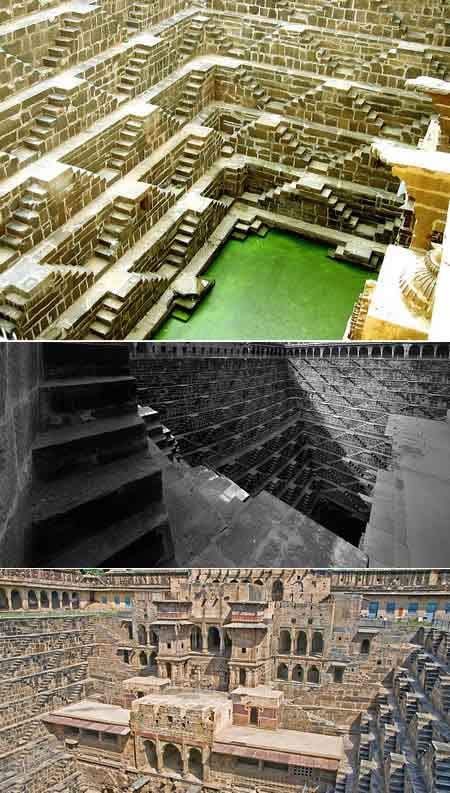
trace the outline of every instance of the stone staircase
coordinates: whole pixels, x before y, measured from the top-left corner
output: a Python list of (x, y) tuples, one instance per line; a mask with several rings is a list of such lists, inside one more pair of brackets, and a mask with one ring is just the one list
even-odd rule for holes
[(199, 218), (193, 211), (188, 211), (184, 216), (182, 222), (178, 227), (177, 232), (170, 246), (168, 254), (165, 258), (164, 262), (180, 269), (186, 264), (186, 253), (194, 237), (199, 222)]
[(48, 50), (48, 54), (43, 59), (43, 64), (48, 67), (54, 69), (61, 69), (69, 64), (72, 56), (76, 48), (77, 39), (82, 33), (80, 22), (82, 15), (74, 11), (70, 16), (63, 19), (61, 26), (53, 44)]
[(35, 227), (39, 225), (40, 221), (39, 210), (45, 207), (48, 199), (48, 193), (46, 189), (37, 183), (33, 183), (26, 187), (17, 207), (12, 214), (12, 219), (6, 224), (6, 233), (0, 237), (0, 243), (6, 245), (16, 251), (23, 252), (27, 250), (31, 247), (31, 236)]
[(205, 139), (194, 135), (190, 135), (187, 142), (182, 151), (181, 155), (178, 160), (171, 181), (173, 186), (177, 191), (184, 192), (192, 183), (194, 176), (195, 167), (205, 145)]
[(265, 109), (266, 107), (273, 99), (255, 78), (250, 74), (248, 69), (244, 66), (241, 66), (238, 70), (235, 81), (244, 86), (249, 92), (255, 104), (258, 109)]
[(203, 40), (206, 24), (209, 20), (206, 18), (194, 18), (184, 32), (182, 41), (179, 47), (179, 52), (182, 57), (182, 61), (188, 60), (196, 54)]
[(183, 90), (180, 100), (177, 105), (175, 112), (178, 119), (183, 124), (192, 119), (199, 105), (200, 95), (206, 76), (204, 72), (196, 72), (194, 71), (190, 73), (187, 83)]
[(107, 162), (108, 167), (122, 174), (126, 172), (127, 161), (131, 153), (132, 154), (138, 140), (143, 130), (143, 122), (135, 118), (131, 118), (126, 121), (119, 134), (118, 140), (115, 143), (111, 151), (111, 155)]
[(24, 138), (23, 143), (26, 147), (34, 151), (41, 153), (46, 150), (46, 143), (57, 130), (65, 123), (67, 114), (70, 108), (70, 98), (63, 93), (54, 90), (47, 98), (46, 103), (41, 110), (30, 129), (28, 135)]
[(119, 94), (124, 95), (130, 98), (136, 95), (139, 91), (139, 87), (146, 69), (149, 64), (149, 57), (152, 51), (151, 47), (141, 43), (134, 48), (132, 53), (128, 59), (123, 71), (120, 76), (116, 89)]
[(0, 89), (0, 100), (6, 99), (7, 97), (32, 85), (42, 79), (42, 73), (31, 64), (8, 52), (4, 49), (0, 47), (0, 69), (2, 73), (11, 75), (11, 82), (2, 82)]
[(136, 30), (141, 30), (146, 25), (149, 14), (149, 4), (144, 2), (139, 2), (139, 0), (135, 0), (131, 5), (126, 23), (127, 27), (132, 34), (136, 32)]
[(112, 262), (116, 260), (119, 256), (124, 242), (131, 232), (134, 224), (135, 216), (135, 203), (127, 198), (119, 197), (114, 200), (113, 208), (111, 213), (103, 225), (95, 247), (95, 255)]

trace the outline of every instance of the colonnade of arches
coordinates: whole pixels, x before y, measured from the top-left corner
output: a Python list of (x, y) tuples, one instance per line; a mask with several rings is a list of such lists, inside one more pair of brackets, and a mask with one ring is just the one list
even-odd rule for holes
[(308, 634), (306, 631), (301, 630), (296, 633), (290, 630), (284, 629), (280, 631), (278, 643), (278, 653), (285, 655), (297, 655), (301, 656), (308, 655), (322, 655), (324, 650), (324, 642), (322, 633), (319, 631), (313, 631)]
[(201, 750), (196, 747), (180, 746), (170, 742), (164, 743), (145, 739), (143, 742), (143, 747), (145, 763), (148, 768), (159, 772), (163, 771), (181, 776), (188, 776), (193, 777), (198, 780), (203, 780), (204, 776), (204, 765), (203, 756)]
[(153, 354), (165, 356), (169, 353), (178, 357), (196, 356), (203, 357), (241, 357), (254, 356), (259, 358), (268, 357), (329, 357), (333, 356), (346, 357), (418, 358), (450, 358), (450, 344), (446, 343), (423, 342), (415, 343), (355, 343), (350, 342), (336, 345), (324, 344), (284, 345), (275, 343), (270, 345), (258, 344), (222, 344), (218, 346), (213, 344), (204, 343), (200, 346), (196, 345), (176, 344), (168, 345), (164, 344), (152, 345), (150, 349), (144, 349), (144, 345), (138, 344), (136, 350), (137, 354)]
[(320, 684), (320, 669), (315, 665), (308, 665), (304, 666), (299, 664), (287, 664), (282, 662), (277, 665), (276, 676), (277, 680), (289, 681), (303, 683)]
[(63, 609), (78, 609), (80, 606), (80, 596), (78, 592), (63, 591), (57, 590), (53, 591), (29, 589), (10, 589), (0, 588), (0, 610), (31, 610), (46, 609), (50, 610)]
[(230, 658), (232, 647), (232, 641), (227, 631), (220, 627), (214, 626), (210, 626), (206, 629), (202, 630), (197, 624), (192, 629), (190, 635), (190, 649), (194, 652), (201, 652), (206, 651), (212, 654), (220, 654)]

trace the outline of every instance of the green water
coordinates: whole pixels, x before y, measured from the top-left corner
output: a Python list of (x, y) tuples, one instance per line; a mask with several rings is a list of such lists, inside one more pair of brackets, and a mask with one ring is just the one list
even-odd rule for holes
[(245, 242), (231, 240), (223, 247), (204, 275), (217, 282), (187, 323), (170, 317), (153, 337), (159, 340), (306, 340), (342, 338), (352, 307), (367, 278), (377, 276), (368, 270), (349, 264), (327, 258), (328, 246), (301, 238), (294, 234), (272, 229), (264, 239), (252, 234)]

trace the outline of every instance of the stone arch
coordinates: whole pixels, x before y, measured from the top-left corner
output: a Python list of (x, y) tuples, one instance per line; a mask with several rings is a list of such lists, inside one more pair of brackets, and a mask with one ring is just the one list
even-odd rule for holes
[(312, 666), (308, 669), (307, 676), (307, 682), (310, 683), (318, 684), (320, 681), (320, 674), (318, 669), (316, 666)]
[(157, 670), (157, 656), (155, 652), (151, 652), (148, 661), (148, 665), (151, 672), (156, 672)]
[(242, 668), (239, 671), (239, 685), (241, 685), (245, 686), (246, 682), (246, 670)]
[(404, 356), (404, 349), (402, 345), (395, 345), (394, 350), (394, 357), (399, 358), (403, 358)]
[(17, 590), (13, 590), (11, 593), (11, 606), (13, 610), (22, 609), (23, 607), (22, 596), (20, 592)]
[(319, 655), (323, 654), (324, 645), (322, 633), (316, 631), (313, 633), (311, 647), (311, 651), (313, 655)]
[(48, 609), (50, 607), (48, 593), (45, 591), (41, 591), (40, 594), (40, 604), (41, 608), (46, 608)]
[(382, 358), (392, 358), (392, 349), (390, 345), (383, 345), (382, 350)]
[(277, 671), (277, 679), (284, 680), (288, 680), (288, 668), (286, 664), (282, 663), (281, 662), (278, 666)]
[(381, 357), (381, 350), (379, 346), (376, 345), (372, 347), (372, 357)]
[(172, 678), (172, 667), (171, 663), (167, 662), (166, 662), (165, 666), (166, 676), (169, 680), (170, 679)]
[(141, 645), (147, 645), (147, 631), (145, 626), (141, 624), (137, 626), (137, 632), (138, 644)]
[(249, 714), (249, 724), (253, 725), (258, 726), (259, 722), (259, 711), (257, 707), (250, 707)]
[(181, 775), (183, 769), (182, 756), (180, 751), (178, 747), (173, 744), (168, 744), (164, 745), (163, 756), (163, 764), (165, 769), (173, 772)]
[(420, 357), (420, 349), (419, 345), (415, 344), (414, 344), (410, 346), (409, 350), (408, 357)]
[(368, 347), (364, 346), (363, 346), (359, 348), (359, 357), (367, 358), (369, 354), (368, 349)]
[(189, 750), (188, 761), (188, 765), (189, 773), (198, 779), (203, 779), (203, 760), (201, 751), (197, 748), (192, 748)]
[(72, 604), (72, 608), (75, 609), (79, 609), (80, 605), (80, 601), (79, 594), (78, 592), (72, 592), (71, 598)]
[(449, 358), (449, 345), (447, 344), (438, 344), (437, 346), (436, 353), (436, 357), (439, 358)]
[(299, 631), (296, 642), (296, 655), (307, 655), (307, 649), (308, 645), (307, 636), (305, 631)]
[(220, 649), (220, 633), (217, 627), (212, 626), (208, 629), (207, 642), (208, 648), (208, 652), (218, 652)]
[(147, 660), (147, 656), (146, 652), (142, 651), (141, 651), (139, 655), (139, 661), (141, 666), (147, 666), (148, 661)]
[(29, 590), (28, 593), (27, 597), (28, 601), (28, 608), (33, 609), (37, 609), (39, 604), (38, 603), (38, 599), (35, 591), (33, 590)]
[(364, 638), (361, 642), (360, 653), (364, 655), (368, 655), (370, 652), (370, 647), (371, 643), (369, 638)]
[(286, 654), (291, 654), (291, 636), (289, 630), (281, 630), (279, 638), (279, 653)]
[(62, 594), (62, 607), (65, 608), (69, 608), (70, 606), (70, 598), (68, 592), (65, 592), (65, 590)]
[(203, 645), (202, 632), (198, 626), (194, 626), (191, 631), (190, 640), (191, 651), (202, 651)]
[(60, 608), (60, 604), (59, 595), (57, 591), (53, 591), (51, 594), (51, 603), (52, 609), (58, 609)]
[(278, 602), (283, 600), (284, 590), (283, 584), (281, 580), (277, 578), (274, 582), (272, 586), (272, 601)]
[(303, 682), (304, 680), (304, 671), (302, 666), (300, 665), (295, 665), (292, 672), (292, 680), (295, 682)]
[(5, 590), (4, 589), (0, 589), (0, 610), (9, 610), (9, 604), (7, 595)]
[(156, 770), (157, 768), (157, 754), (155, 745), (153, 741), (148, 740), (144, 740), (143, 745), (146, 760), (149, 767)]
[(422, 345), (422, 357), (425, 358), (433, 358), (434, 356), (434, 345), (430, 343), (426, 343)]

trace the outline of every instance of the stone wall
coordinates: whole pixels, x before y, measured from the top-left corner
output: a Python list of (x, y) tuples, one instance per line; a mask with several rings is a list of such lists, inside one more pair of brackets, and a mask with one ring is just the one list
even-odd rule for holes
[(40, 352), (38, 347), (32, 345), (18, 346), (2, 343), (0, 347), (0, 522), (1, 529), (0, 544), (0, 557), (3, 564), (14, 565), (26, 563), (30, 550), (29, 528), (31, 523), (30, 487), (32, 463), (32, 445), (36, 430), (39, 376), (40, 372)]

